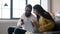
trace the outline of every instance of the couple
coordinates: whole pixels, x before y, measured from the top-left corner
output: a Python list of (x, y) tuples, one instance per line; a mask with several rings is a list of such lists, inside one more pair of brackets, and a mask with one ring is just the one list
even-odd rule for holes
[(20, 20), (18, 21), (17, 26), (17, 27), (21, 27), (19, 28), (9, 27), (8, 30), (8, 34), (12, 34), (14, 31), (14, 34), (24, 34), (28, 32), (28, 31), (31, 32), (43, 32), (52, 31), (53, 27), (54, 29), (55, 23), (53, 22), (55, 22), (49, 13), (47, 12), (39, 5), (38, 4), (33, 7), (33, 13), (37, 16), (36, 18), (33, 14), (32, 16), (31, 10), (32, 12), (32, 6), (30, 4), (26, 6), (25, 9), (25, 13), (22, 15)]

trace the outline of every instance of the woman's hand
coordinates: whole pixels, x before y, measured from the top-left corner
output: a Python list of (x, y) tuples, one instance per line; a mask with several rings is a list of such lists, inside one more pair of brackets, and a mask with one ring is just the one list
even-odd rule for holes
[(43, 26), (40, 26), (38, 29), (38, 31), (42, 32), (46, 30), (45, 29)]

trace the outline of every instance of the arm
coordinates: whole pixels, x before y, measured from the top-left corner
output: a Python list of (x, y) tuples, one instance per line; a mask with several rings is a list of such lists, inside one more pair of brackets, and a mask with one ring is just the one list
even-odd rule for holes
[(55, 15), (53, 11), (49, 12), (53, 19), (55, 19)]
[(36, 17), (33, 15), (32, 17), (34, 18), (31, 18), (31, 20), (33, 27), (37, 28), (38, 22), (37, 21), (37, 17)]
[(52, 21), (47, 21), (47, 24), (41, 26), (41, 31), (47, 31), (52, 30), (54, 26), (54, 22)]
[(21, 22), (22, 24), (21, 19), (19, 19), (17, 23), (17, 26), (20, 27), (21, 27)]
[(54, 27), (54, 23), (53, 22), (49, 22), (48, 24), (43, 25), (45, 29), (46, 30), (50, 30)]
[(23, 21), (24, 15), (22, 15), (20, 19), (18, 21), (17, 26), (19, 27), (23, 27), (21, 26), (25, 23), (23, 23), (24, 19)]

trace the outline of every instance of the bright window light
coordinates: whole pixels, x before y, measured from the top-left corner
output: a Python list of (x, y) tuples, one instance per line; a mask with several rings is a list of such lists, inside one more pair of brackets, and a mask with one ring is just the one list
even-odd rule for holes
[(1, 17), (1, 0), (0, 1), (0, 19)]
[[(10, 19), (10, 0), (0, 0), (0, 18), (5, 19)], [(7, 4), (7, 6), (4, 5)]]
[(10, 19), (10, 9), (2, 9), (2, 18), (9, 19)]
[(1, 8), (0, 10), (0, 19), (1, 17)]
[(26, 1), (24, 0), (13, 0), (13, 18), (17, 18), (21, 17), (21, 16), (25, 11), (24, 10), (26, 5)]
[(37, 4), (41, 5), (40, 4), (40, 0), (28, 0), (28, 4), (31, 4), (33, 6)]
[(48, 0), (41, 0), (41, 5), (47, 12), (48, 10)]

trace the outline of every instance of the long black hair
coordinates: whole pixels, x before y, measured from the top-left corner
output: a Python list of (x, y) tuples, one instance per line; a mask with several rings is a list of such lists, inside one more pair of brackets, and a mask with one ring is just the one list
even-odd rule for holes
[[(50, 19), (54, 21), (50, 14), (47, 12), (42, 8), (43, 7), (37, 4), (37, 5), (34, 6), (33, 9), (37, 10), (38, 13), (45, 18), (47, 19)], [(36, 18), (39, 19), (39, 18)], [(38, 17), (38, 16), (37, 17)]]

